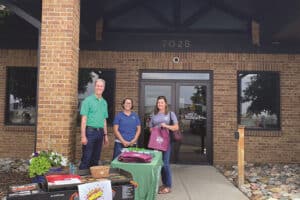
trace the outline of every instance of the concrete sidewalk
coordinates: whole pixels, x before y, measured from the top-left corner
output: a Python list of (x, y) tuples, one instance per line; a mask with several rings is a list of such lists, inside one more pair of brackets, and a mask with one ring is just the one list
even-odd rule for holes
[(172, 192), (168, 194), (157, 194), (157, 200), (248, 200), (248, 198), (238, 189), (223, 176), (217, 169), (212, 166), (198, 165), (172, 165), (173, 185)]

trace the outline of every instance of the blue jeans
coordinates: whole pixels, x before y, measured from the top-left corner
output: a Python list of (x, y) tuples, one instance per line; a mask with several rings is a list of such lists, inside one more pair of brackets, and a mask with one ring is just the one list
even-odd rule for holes
[(162, 151), (163, 161), (164, 164), (161, 170), (161, 174), (162, 180), (163, 185), (167, 187), (172, 187), (172, 176), (170, 164), (170, 158), (172, 146), (172, 142), (170, 142), (167, 151), (163, 152)]
[[(118, 142), (115, 142), (114, 145), (113, 159), (114, 159), (121, 154), (121, 150), (124, 148), (125, 148), (123, 144)], [(133, 145), (132, 146), (132, 147), (136, 147), (136, 144), (135, 144)]]
[(119, 155), (121, 154), (121, 151), (124, 147), (122, 143), (116, 142), (115, 141), (114, 145), (113, 159), (114, 159)]
[(93, 130), (87, 129), (86, 132), (86, 136), (88, 141), (86, 145), (82, 145), (82, 155), (81, 162), (79, 168), (80, 170), (84, 169), (88, 169), (92, 166), (97, 166), (100, 158), (103, 141), (103, 129), (98, 131), (97, 130)]

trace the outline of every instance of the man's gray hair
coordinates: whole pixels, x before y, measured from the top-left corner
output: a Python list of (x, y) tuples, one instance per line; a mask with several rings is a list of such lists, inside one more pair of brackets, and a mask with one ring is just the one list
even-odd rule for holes
[(95, 81), (95, 86), (97, 83), (98, 82), (102, 82), (104, 85), (105, 87), (105, 80), (100, 78)]

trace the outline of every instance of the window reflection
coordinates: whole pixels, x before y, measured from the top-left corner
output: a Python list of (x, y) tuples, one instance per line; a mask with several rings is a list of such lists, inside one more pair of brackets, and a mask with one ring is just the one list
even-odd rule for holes
[[(206, 153), (205, 141), (206, 135), (206, 124), (207, 116), (206, 118), (207, 113), (206, 96), (207, 91), (206, 86), (197, 85), (193, 86), (180, 86), (179, 112), (180, 125), (181, 129), (185, 136), (187, 140), (190, 140), (189, 145), (196, 147), (194, 151), (202, 155)], [(198, 147), (200, 143), (200, 148)]]
[(80, 115), (80, 109), (82, 101), (88, 96), (94, 93), (94, 84), (97, 79), (100, 78), (104, 79), (106, 83), (104, 93), (103, 91), (103, 96), (107, 102), (108, 104), (108, 112), (109, 116), (108, 121), (107, 119), (108, 124), (112, 124), (112, 122), (114, 114), (114, 105), (115, 83), (115, 70), (90, 69), (79, 69), (78, 91), (78, 108), (77, 123), (79, 126), (81, 120)]
[(171, 86), (162, 86), (146, 85), (145, 88), (145, 113), (149, 113), (153, 112), (157, 97), (160, 96), (165, 96), (168, 102), (169, 107), (172, 103), (171, 100)]
[(280, 111), (280, 104), (279, 81), (279, 73), (275, 72), (239, 72), (239, 120), (240, 124), (244, 125), (248, 128), (263, 129), (280, 129), (280, 121), (279, 117)]
[(184, 115), (183, 119), (193, 120), (202, 119), (206, 119), (206, 87), (204, 86), (197, 85), (195, 86), (180, 86), (179, 112), (180, 114)]
[(7, 67), (7, 85), (6, 116), (5, 120), (6, 124), (11, 125), (34, 125), (36, 122), (36, 98), (37, 76), (37, 72), (36, 68), (20, 67)]

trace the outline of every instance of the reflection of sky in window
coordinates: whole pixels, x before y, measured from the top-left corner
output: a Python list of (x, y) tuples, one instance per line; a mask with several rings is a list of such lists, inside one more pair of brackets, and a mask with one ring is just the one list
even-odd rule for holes
[(192, 104), (191, 97), (192, 95), (193, 97), (193, 93), (197, 92), (196, 91), (194, 86), (181, 86), (180, 89), (180, 104)]
[(91, 95), (94, 91), (94, 83), (99, 77), (99, 75), (94, 72), (91, 72), (90, 75), (93, 81), (91, 82), (93, 83), (89, 82), (88, 81), (87, 88), (84, 93), (79, 93), (78, 95), (79, 99), (82, 99), (89, 95)]
[[(244, 90), (248, 88), (251, 82), (251, 78), (258, 76), (255, 74), (249, 74), (245, 76), (244, 76), (241, 81), (241, 95), (242, 97), (246, 96), (244, 94)], [(245, 114), (247, 113), (247, 109), (251, 104), (253, 102), (249, 101), (247, 102), (242, 103), (241, 110), (241, 114)]]
[[(145, 96), (146, 94), (145, 101), (145, 106), (151, 106), (155, 105), (156, 99), (159, 96), (166, 96), (167, 99), (169, 104), (171, 104), (171, 86), (155, 86), (151, 85), (150, 87), (149, 85), (145, 87)], [(195, 86), (181, 86), (180, 89), (180, 104), (185, 104), (185, 105), (189, 104), (190, 105), (192, 104), (191, 97), (197, 90), (196, 91)]]
[(170, 103), (171, 105), (171, 86), (159, 86), (147, 85), (145, 88), (145, 106), (154, 106), (157, 98), (159, 96), (166, 96), (169, 105)]

